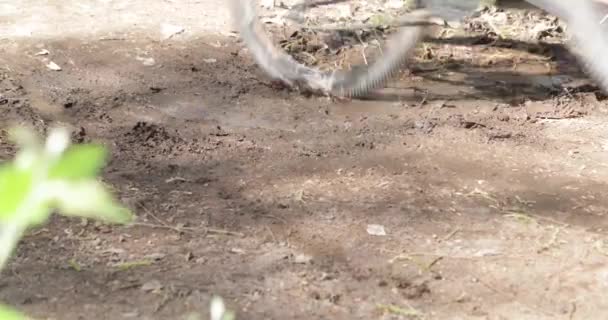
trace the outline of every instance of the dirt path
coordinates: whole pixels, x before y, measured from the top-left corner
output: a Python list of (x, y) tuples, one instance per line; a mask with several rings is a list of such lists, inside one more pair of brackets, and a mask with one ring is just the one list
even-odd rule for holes
[[(443, 319), (599, 319), (608, 316), (607, 218), (608, 134), (606, 98), (585, 80), (571, 58), (558, 46), (491, 45), (474, 38), (461, 41), (432, 41), (422, 46), (413, 66), (373, 99), (336, 102), (273, 88), (235, 38), (226, 36), (228, 19), (219, 1), (132, 1), (24, 1), (21, 7), (3, 2), (0, 51), (0, 109), (3, 126), (15, 121), (43, 129), (60, 122), (74, 127), (76, 141), (102, 141), (112, 150), (112, 161), (103, 176), (139, 217), (136, 226), (116, 227), (59, 218), (24, 239), (10, 268), (0, 277), (0, 299), (42, 319), (169, 319), (206, 311), (211, 295), (221, 294), (242, 319), (398, 319), (402, 318)], [(162, 41), (162, 23), (184, 27), (184, 32)], [(4, 135), (0, 136), (0, 158), (8, 158), (13, 152)], [(368, 234), (369, 225), (383, 225), (386, 236)], [(49, 60), (62, 67), (62, 72), (48, 69)]]

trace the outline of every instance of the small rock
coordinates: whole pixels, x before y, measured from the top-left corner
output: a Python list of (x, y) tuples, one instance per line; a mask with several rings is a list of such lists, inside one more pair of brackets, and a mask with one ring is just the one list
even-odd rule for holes
[(497, 118), (500, 122), (501, 121), (506, 122), (510, 120), (510, 119), (509, 115), (503, 114), (500, 115), (498, 115)]
[(230, 253), (239, 254), (243, 254), (246, 252), (242, 249), (238, 248), (231, 248), (230, 251)]
[(139, 312), (137, 311), (130, 311), (132, 312), (127, 312), (122, 314), (123, 317), (126, 318), (139, 318), (140, 316)]
[(147, 255), (143, 258), (146, 259), (154, 261), (157, 261), (162, 260), (165, 256), (166, 258), (166, 254), (160, 253), (154, 253)]
[(141, 61), (143, 65), (147, 66), (151, 66), (155, 65), (155, 59), (150, 57), (151, 58), (145, 57), (136, 57), (136, 60)]
[(185, 31), (184, 27), (168, 24), (164, 24), (162, 25), (161, 26), (161, 33), (163, 40), (165, 40), (169, 39), (175, 35), (179, 34)]
[(48, 69), (55, 71), (61, 71), (62, 69), (61, 67), (52, 61), (51, 61), (46, 65)]
[(121, 255), (125, 253), (126, 252), (125, 250), (120, 248), (111, 247), (103, 251), (104, 254), (110, 254)]
[(401, 0), (390, 0), (386, 2), (385, 5), (388, 8), (397, 9), (401, 8), (405, 5), (405, 1)]
[(47, 55), (51, 52), (47, 51), (49, 50), (43, 49), (42, 50), (36, 53), (35, 52), (35, 56), (38, 56)]
[(163, 286), (160, 281), (156, 280), (152, 280), (147, 282), (142, 285), (141, 290), (148, 292), (156, 292), (160, 291), (163, 287)]
[(299, 254), (294, 257), (294, 263), (299, 264), (307, 264), (311, 262), (312, 261), (312, 257), (308, 255), (303, 254)]
[(186, 179), (182, 177), (172, 177), (165, 180), (165, 183), (182, 182), (187, 182), (187, 179)]
[(275, 7), (275, 0), (261, 0), (260, 2), (260, 6), (265, 9), (271, 9)]
[(386, 236), (386, 232), (385, 231), (384, 226), (375, 224), (369, 224), (367, 227), (367, 233), (371, 235), (378, 236)]
[(194, 259), (194, 255), (193, 253), (189, 251), (185, 256), (185, 260), (188, 261), (192, 261)]

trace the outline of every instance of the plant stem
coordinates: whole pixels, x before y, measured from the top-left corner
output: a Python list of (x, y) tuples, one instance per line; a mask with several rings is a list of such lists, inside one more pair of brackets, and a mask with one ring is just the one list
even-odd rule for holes
[(0, 271), (4, 269), (4, 268), (11, 256), (24, 231), (23, 225), (16, 223), (9, 223), (0, 228)]

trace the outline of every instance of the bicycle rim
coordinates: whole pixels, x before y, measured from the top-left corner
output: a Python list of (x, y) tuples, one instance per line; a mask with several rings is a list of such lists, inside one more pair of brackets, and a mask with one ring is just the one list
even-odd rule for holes
[[(385, 83), (402, 65), (421, 39), (425, 26), (404, 27), (388, 37), (382, 50), (382, 56), (367, 65), (363, 64), (354, 66), (349, 70), (322, 71), (300, 63), (272, 42), (271, 38), (259, 19), (256, 8), (256, 1), (248, 0), (228, 0), (230, 13), (241, 38), (250, 51), (259, 67), (272, 77), (280, 80), (289, 85), (299, 84), (313, 90), (318, 90), (336, 96), (348, 97), (361, 96)], [(425, 11), (418, 11), (415, 18), (422, 20), (431, 16)]]
[(567, 28), (569, 33), (575, 42), (571, 47), (571, 51), (575, 54), (582, 65), (585, 71), (601, 88), (606, 93), (608, 93), (608, 61), (605, 57), (608, 53), (608, 35), (602, 33), (600, 22), (603, 16), (594, 6), (593, 1), (585, 0), (572, 1), (548, 0), (526, 0), (529, 2), (565, 20), (567, 24)]

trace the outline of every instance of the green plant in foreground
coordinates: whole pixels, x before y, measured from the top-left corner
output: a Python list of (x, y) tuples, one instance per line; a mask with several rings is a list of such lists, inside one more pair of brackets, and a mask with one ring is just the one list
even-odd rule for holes
[[(52, 129), (44, 142), (31, 131), (21, 128), (16, 128), (10, 133), (11, 138), (21, 148), (13, 161), (0, 164), (0, 271), (4, 268), (18, 243), (27, 229), (46, 223), (54, 211), (67, 216), (77, 216), (97, 219), (113, 223), (129, 223), (133, 218), (132, 213), (118, 203), (97, 177), (105, 164), (107, 155), (104, 146), (91, 144), (70, 145), (70, 137), (68, 129), (58, 128)], [(226, 310), (222, 298), (214, 297), (211, 302), (211, 320), (234, 320), (234, 314)], [(0, 320), (21, 320), (27, 318), (7, 307), (0, 304)]]
[[(132, 220), (131, 212), (117, 203), (101, 182), (96, 179), (106, 160), (106, 150), (100, 145), (86, 144), (70, 146), (69, 130), (58, 128), (52, 130), (44, 143), (31, 131), (21, 128), (17, 128), (11, 131), (11, 138), (21, 148), (13, 161), (0, 164), (0, 271), (4, 268), (18, 243), (27, 229), (45, 223), (56, 209), (62, 215), (88, 217), (116, 223), (126, 223)], [(0, 304), (0, 320), (26, 319), (22, 315)]]
[(0, 305), (0, 320), (22, 320), (27, 319), (22, 315), (17, 312), (10, 309), (2, 305)]
[(210, 311), (211, 315), (211, 320), (234, 320), (235, 318), (235, 314), (231, 311), (226, 310), (223, 300), (220, 297), (214, 296), (211, 301), (211, 307)]
[(4, 268), (15, 247), (25, 231), (29, 228), (44, 224), (54, 211), (67, 216), (78, 216), (98, 219), (115, 223), (128, 223), (133, 217), (130, 211), (118, 204), (102, 183), (96, 179), (106, 160), (106, 152), (103, 146), (91, 144), (70, 145), (70, 135), (67, 129), (56, 128), (51, 131), (46, 141), (42, 142), (33, 132), (22, 128), (11, 130), (11, 138), (21, 148), (13, 161), (0, 165), (0, 269)]

